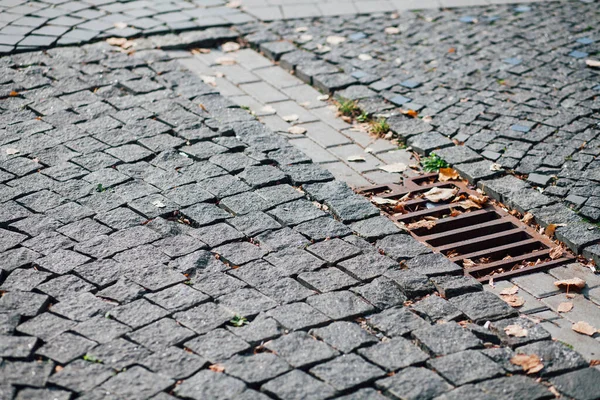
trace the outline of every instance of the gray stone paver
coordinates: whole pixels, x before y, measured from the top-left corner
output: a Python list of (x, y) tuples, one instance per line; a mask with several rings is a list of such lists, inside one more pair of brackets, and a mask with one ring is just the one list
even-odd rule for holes
[[(150, 47), (127, 56), (104, 42), (4, 57), (0, 60), (9, 72), (2, 89), (20, 85), (18, 96), (2, 95), (0, 165), (5, 186), (0, 186), (3, 214), (0, 315), (0, 364), (0, 398), (67, 398), (116, 396), (120, 398), (267, 398), (349, 396), (345, 398), (380, 398), (373, 386), (393, 396), (464, 396), (480, 393), (480, 387), (499, 393), (533, 393), (532, 398), (545, 398), (552, 395), (532, 377), (507, 377), (503, 358), (488, 357), (481, 343), (494, 337), (493, 330), (466, 324), (468, 317), (480, 323), (516, 314), (497, 302), (491, 311), (463, 299), (487, 299), (480, 293), (454, 293), (449, 280), (454, 268), (437, 270), (430, 278), (400, 268), (398, 261), (377, 253), (375, 241), (395, 237), (397, 230), (378, 224), (377, 212), (350, 191), (333, 191), (333, 176), (309, 164), (285, 165), (305, 157), (291, 151), (294, 140), (285, 131), (279, 136), (215, 93), (217, 89), (184, 69), (164, 51)], [(598, 375), (583, 367), (598, 354), (588, 341), (573, 346), (584, 358), (562, 345), (528, 344), (525, 349), (546, 354), (553, 381), (568, 396), (583, 397), (573, 382), (583, 379), (592, 387)], [(373, 144), (344, 134), (347, 124), (335, 118), (329, 106), (317, 107), (279, 92), (322, 124), (362, 149)], [(375, 171), (353, 167), (340, 150), (332, 174), (358, 186), (369, 182), (361, 173)], [(164, 5), (159, 20), (182, 30), (191, 18)], [(483, 368), (471, 377), (456, 376), (450, 365), (462, 356)], [(567, 342), (581, 338), (561, 334), (570, 328), (569, 315), (559, 323), (544, 322), (547, 332)], [(409, 262), (420, 254), (410, 243), (392, 241), (399, 253), (392, 257)], [(436, 290), (460, 311), (425, 303), (419, 298)], [(249, 69), (274, 68), (244, 49), (238, 67), (248, 62)], [(167, 48), (178, 41), (168, 36), (153, 36), (153, 42)], [(192, 43), (213, 43), (192, 31), (184, 36)], [(29, 100), (44, 97), (57, 107), (40, 108)], [(375, 157), (395, 151), (379, 140)], [(225, 92), (235, 96), (239, 87), (223, 78)], [(107, 163), (98, 168), (78, 155), (84, 154)], [(294, 10), (285, 3), (280, 9), (312, 16), (310, 8)], [(447, 354), (436, 363), (425, 361), (436, 354)], [(385, 1), (355, 8), (389, 6)], [(554, 309), (552, 295), (541, 300)], [(20, 161), (36, 159), (36, 169)], [(587, 316), (578, 297), (576, 307)], [(385, 377), (385, 371), (397, 371), (394, 377)], [(586, 274), (578, 270), (571, 273), (585, 278)], [(5, 149), (19, 149), (16, 157)], [(83, 9), (82, 17), (95, 14)], [(440, 334), (447, 340), (435, 343)]]

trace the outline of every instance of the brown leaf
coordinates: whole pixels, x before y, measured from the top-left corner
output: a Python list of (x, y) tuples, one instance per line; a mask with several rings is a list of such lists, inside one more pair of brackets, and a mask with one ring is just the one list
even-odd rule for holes
[(11, 97), (16, 97), (18, 96), (18, 92), (13, 90), (9, 93), (10, 98)]
[(451, 208), (450, 209), (450, 215), (451, 217), (455, 217), (462, 214), (462, 212), (458, 210)]
[(467, 258), (463, 260), (463, 267), (466, 268), (471, 268), (477, 265), (475, 262), (470, 259)]
[(594, 335), (597, 331), (595, 328), (588, 323), (584, 321), (579, 321), (572, 326), (572, 330), (576, 332), (590, 336)]
[(452, 180), (456, 180), (459, 179), (459, 175), (457, 171), (455, 169), (451, 168), (440, 168), (439, 171), (439, 180), (443, 182)]
[(527, 337), (528, 333), (528, 331), (519, 325), (513, 324), (515, 325), (509, 325), (504, 328), (505, 333), (509, 336), (520, 337)]
[(468, 199), (480, 205), (485, 205), (487, 202), (489, 198), (486, 196), (479, 196), (469, 195)]
[(500, 295), (513, 295), (515, 294), (519, 291), (519, 287), (515, 285), (511, 286), (513, 287), (509, 287), (504, 289), (500, 292)]
[(451, 48), (449, 48), (448, 53), (455, 53), (456, 49), (453, 47)]
[(573, 307), (573, 303), (571, 302), (563, 302), (558, 305), (557, 310), (560, 313), (565, 313), (570, 311)]
[(462, 209), (468, 210), (472, 208), (481, 209), (482, 207), (481, 205), (469, 199), (467, 200), (465, 200), (455, 203), (457, 207), (464, 208)]
[(438, 188), (436, 187), (429, 190), (428, 192), (424, 193), (424, 197), (428, 200), (435, 203), (442, 201), (448, 200), (456, 195), (459, 189), (457, 188), (452, 189), (448, 188)]
[(217, 364), (213, 364), (208, 367), (211, 371), (212, 371), (216, 372), (221, 373), (225, 371), (225, 367), (223, 365)]
[(420, 220), (422, 221), (415, 222), (407, 225), (408, 230), (409, 229), (414, 229), (425, 228), (429, 230), (430, 229), (436, 225), (436, 221)]
[(552, 248), (549, 254), (550, 258), (553, 260), (560, 258), (563, 254), (563, 251), (561, 247), (559, 246), (555, 246), (557, 247)]
[(501, 296), (501, 298), (512, 307), (516, 308), (520, 307), (524, 305), (525, 301), (522, 297), (515, 295), (505, 295)]
[(399, 202), (397, 200), (389, 199), (384, 198), (376, 196), (374, 196), (370, 198), (371, 202), (372, 202), (379, 205), (395, 205)]
[(546, 228), (545, 227), (544, 234), (550, 237), (552, 237), (553, 236), (555, 231), (558, 227), (564, 226), (567, 224), (549, 224)]
[(390, 173), (400, 173), (406, 171), (407, 167), (407, 165), (403, 163), (393, 163), (395, 164), (391, 164), (378, 167), (380, 169)]
[(554, 398), (560, 398), (561, 396), (560, 392), (553, 386), (551, 386), (547, 389), (556, 397)]
[(599, 366), (600, 364), (600, 359), (594, 359), (590, 361), (590, 365), (591, 367), (595, 366)]
[(541, 371), (544, 367), (540, 359), (537, 355), (533, 354), (528, 355), (526, 354), (518, 354), (510, 359), (510, 362), (515, 365), (521, 366), (527, 374), (532, 374)]
[(600, 68), (600, 61), (596, 60), (593, 60), (589, 59), (585, 61), (587, 66), (591, 68)]
[(529, 224), (534, 218), (533, 214), (532, 214), (528, 212), (523, 217), (521, 221), (526, 224)]
[(408, 110), (400, 109), (400, 112), (405, 115), (407, 115), (414, 118), (417, 118), (418, 114), (418, 112), (414, 110)]
[(554, 285), (560, 288), (566, 287), (567, 291), (572, 289), (578, 291), (583, 289), (586, 285), (586, 281), (580, 278), (575, 277), (575, 278), (557, 281), (554, 282)]

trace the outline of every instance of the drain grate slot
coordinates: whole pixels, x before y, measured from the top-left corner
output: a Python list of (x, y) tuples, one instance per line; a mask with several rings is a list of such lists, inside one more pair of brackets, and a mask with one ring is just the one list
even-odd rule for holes
[[(470, 275), (482, 282), (487, 282), (490, 278), (501, 279), (550, 268), (572, 260), (572, 256), (566, 255), (554, 260), (550, 258), (550, 251), (556, 244), (502, 209), (481, 199), (481, 194), (469, 188), (463, 182), (440, 182), (436, 173), (428, 175), (405, 179), (403, 185), (396, 184), (380, 185), (363, 188), (360, 192), (366, 195), (375, 196), (389, 200), (394, 202), (376, 202), (388, 215), (393, 221), (403, 224), (412, 236), (463, 267), (465, 275)], [(425, 198), (425, 193), (434, 188), (456, 188), (456, 195), (445, 201), (434, 203)], [(466, 199), (478, 200), (478, 204), (466, 208), (459, 205)]]

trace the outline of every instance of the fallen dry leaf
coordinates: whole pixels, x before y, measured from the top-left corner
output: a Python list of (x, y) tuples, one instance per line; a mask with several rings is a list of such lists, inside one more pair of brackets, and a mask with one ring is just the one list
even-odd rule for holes
[(225, 42), (221, 47), (223, 52), (225, 52), (225, 53), (238, 51), (240, 48), (241, 47), (239, 43), (233, 42)]
[(490, 278), (488, 283), (490, 287), (495, 288), (495, 285), (494, 278), (492, 277)]
[(600, 365), (600, 359), (594, 359), (590, 361), (590, 365), (591, 367)]
[(116, 29), (123, 29), (127, 28), (127, 24), (124, 22), (115, 22), (114, 25)]
[(409, 229), (416, 229), (423, 228), (430, 229), (436, 225), (436, 221), (420, 220), (422, 221), (415, 222), (407, 225), (408, 230)]
[(560, 398), (561, 396), (560, 392), (553, 386), (551, 386), (547, 389), (557, 398)]
[(7, 148), (6, 150), (6, 154), (8, 155), (12, 155), (16, 154), (20, 152), (18, 149), (12, 148)]
[(389, 204), (391, 205), (395, 205), (399, 202), (398, 201), (390, 199), (381, 198), (381, 197), (374, 196), (370, 199), (374, 204), (385, 205)]
[(212, 51), (210, 49), (204, 48), (195, 48), (191, 50), (192, 55), (193, 54), (208, 54)]
[(540, 359), (537, 355), (533, 354), (528, 355), (526, 354), (517, 354), (509, 360), (513, 365), (517, 365), (522, 367), (524, 371), (528, 374), (532, 374), (541, 371), (544, 367)]
[(597, 331), (595, 328), (588, 323), (584, 321), (579, 321), (572, 326), (572, 330), (579, 333), (590, 336), (594, 335)]
[(287, 122), (294, 122), (298, 120), (299, 118), (300, 117), (296, 114), (292, 114), (290, 115), (282, 116), (282, 120), (283, 119)]
[(558, 227), (564, 226), (567, 224), (549, 224), (545, 229), (543, 233), (549, 237), (551, 237), (554, 235), (555, 231)]
[(481, 209), (482, 207), (481, 205), (469, 199), (467, 200), (465, 200), (455, 203), (456, 206), (466, 210), (473, 208)]
[(456, 195), (459, 189), (457, 188), (452, 189), (450, 188), (438, 188), (436, 187), (429, 190), (428, 192), (424, 193), (424, 197), (428, 200), (435, 203), (442, 201), (448, 200)]
[(493, 171), (498, 171), (502, 170), (502, 168), (501, 164), (496, 163), (492, 163), (494, 164), (490, 165), (490, 170)]
[(372, 60), (373, 57), (367, 54), (359, 54), (358, 59), (363, 61), (367, 61)]
[(504, 295), (506, 296), (501, 296), (501, 297), (506, 303), (515, 308), (516, 308), (520, 307), (524, 305), (525, 301), (522, 297), (515, 295)]
[(288, 127), (288, 132), (294, 134), (305, 134), (307, 131), (307, 129), (303, 127), (299, 126), (293, 126), (289, 128)]
[(321, 101), (325, 101), (329, 100), (330, 96), (325, 94), (326, 95), (321, 95), (317, 97), (317, 100)]
[(220, 57), (216, 59), (215, 62), (220, 65), (233, 65), (237, 63), (237, 62), (234, 58), (230, 57)]
[(300, 36), (300, 40), (303, 42), (307, 42), (312, 40), (313, 38), (313, 36), (308, 34), (304, 34)]
[(159, 200), (156, 200), (152, 202), (153, 205), (158, 208), (164, 208), (167, 206), (164, 203)]
[(381, 166), (378, 168), (380, 169), (390, 173), (399, 173), (403, 172), (407, 169), (407, 165), (403, 163), (394, 163), (396, 164), (392, 164)]
[(346, 41), (346, 38), (341, 36), (328, 36), (326, 40), (328, 44), (336, 45)]
[(580, 278), (576, 277), (574, 278), (557, 281), (554, 282), (554, 285), (560, 288), (566, 288), (567, 290), (568, 291), (572, 289), (578, 291), (583, 289), (586, 285), (586, 281)]
[(412, 116), (410, 117), (417, 118), (418, 116), (418, 112), (414, 110), (408, 110), (400, 109), (400, 112), (405, 115)]
[(515, 285), (511, 286), (513, 287), (509, 287), (504, 289), (500, 292), (500, 295), (513, 295), (519, 292), (519, 287)]
[(504, 328), (505, 333), (509, 336), (520, 337), (527, 337), (528, 331), (519, 325), (513, 324), (515, 325), (509, 325)]
[(221, 373), (225, 371), (225, 367), (223, 365), (217, 364), (213, 364), (208, 367), (211, 371), (212, 371), (216, 372)]
[(124, 45), (127, 41), (127, 39), (126, 38), (122, 38), (112, 37), (107, 39), (106, 40), (106, 41), (109, 45), (114, 46), (120, 46)]
[(468, 258), (465, 258), (463, 261), (463, 267), (467, 268), (471, 268), (477, 265), (475, 262)]
[(386, 27), (384, 30), (385, 33), (388, 34), (396, 34), (400, 33), (400, 29), (397, 27)]
[(487, 202), (489, 198), (486, 196), (480, 196), (470, 195), (469, 194), (468, 199), (480, 205), (485, 205)]
[(534, 219), (533, 213), (527, 212), (523, 217), (521, 220), (523, 223), (528, 224)]
[(593, 68), (600, 68), (600, 61), (596, 60), (593, 60), (589, 59), (585, 61), (587, 66)]
[(296, 27), (295, 32), (301, 33), (302, 32), (306, 32), (308, 29), (308, 27), (304, 26), (302, 26), (297, 28)]
[(459, 175), (457, 171), (455, 169), (451, 168), (440, 168), (439, 171), (439, 180), (443, 182), (452, 180), (456, 180), (459, 179)]
[(553, 260), (560, 258), (563, 254), (563, 251), (561, 247), (559, 246), (554, 246), (556, 247), (552, 248), (549, 254), (550, 258)]
[(363, 156), (359, 155), (352, 155), (348, 157), (347, 156), (347, 161), (352, 162), (365, 162), (366, 160), (367, 159)]
[(9, 97), (16, 97), (18, 96), (18, 92), (13, 90), (9, 93)]
[(573, 307), (573, 303), (571, 302), (563, 302), (558, 305), (557, 310), (560, 313), (565, 313), (570, 311)]

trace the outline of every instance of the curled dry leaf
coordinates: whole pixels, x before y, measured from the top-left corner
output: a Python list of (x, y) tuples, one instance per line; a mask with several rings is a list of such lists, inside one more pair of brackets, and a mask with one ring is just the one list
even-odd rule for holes
[(261, 111), (267, 113), (275, 113), (276, 111), (272, 106), (268, 105), (261, 107)]
[(307, 42), (312, 40), (313, 38), (313, 36), (309, 34), (304, 34), (300, 36), (300, 40), (303, 42)]
[(287, 122), (294, 122), (298, 120), (299, 118), (300, 117), (296, 114), (290, 114), (292, 115), (288, 115), (281, 117)]
[(544, 234), (550, 237), (551, 237), (554, 235), (555, 231), (558, 227), (564, 226), (567, 224), (550, 224), (545, 228), (544, 233)]
[(234, 58), (230, 57), (220, 57), (216, 59), (215, 62), (220, 65), (235, 65), (237, 62)]
[(241, 47), (239, 43), (233, 42), (225, 42), (221, 47), (223, 52), (225, 52), (225, 53), (238, 51), (240, 48)]
[(478, 196), (470, 195), (469, 194), (468, 199), (480, 205), (484, 205), (488, 200), (489, 198), (486, 196)]
[(467, 210), (473, 208), (481, 209), (483, 207), (482, 206), (475, 202), (469, 199), (467, 200), (465, 200), (455, 203), (456, 207), (459, 207), (465, 210)]
[(211, 371), (221, 373), (225, 371), (225, 367), (223, 365), (217, 364), (213, 364), (208, 367)]
[(204, 48), (194, 48), (196, 49), (192, 49), (191, 52), (193, 54), (208, 54), (212, 51), (210, 49)]
[(490, 165), (490, 170), (493, 171), (501, 171), (502, 169), (502, 168), (501, 164), (496, 163), (492, 163), (494, 164)]
[(556, 247), (552, 248), (549, 254), (550, 258), (553, 260), (560, 258), (563, 254), (563, 251), (561, 247), (559, 246), (554, 246)]
[(509, 360), (513, 365), (517, 365), (522, 367), (526, 374), (532, 374), (541, 371), (544, 367), (540, 359), (537, 355), (533, 354), (528, 355), (526, 354), (517, 354)]
[(346, 41), (346, 38), (341, 36), (328, 36), (326, 40), (328, 44), (337, 45)]
[(403, 172), (407, 169), (407, 165), (403, 163), (397, 163), (388, 165), (382, 166), (380, 166), (379, 169), (383, 170), (390, 173), (399, 173)]
[(409, 229), (416, 229), (423, 228), (430, 229), (436, 225), (436, 221), (420, 220), (422, 221), (415, 222), (407, 225), (408, 230)]
[(126, 38), (122, 38), (112, 37), (107, 39), (106, 40), (106, 41), (109, 45), (114, 46), (120, 46), (124, 45), (127, 41), (127, 39)]
[(358, 155), (352, 155), (348, 157), (347, 156), (347, 161), (354, 162), (366, 162), (366, 158), (364, 156)]
[(519, 287), (515, 285), (511, 286), (513, 287), (509, 287), (504, 289), (500, 292), (500, 295), (514, 295), (519, 292)]
[(330, 96), (325, 94), (326, 95), (321, 95), (317, 97), (317, 100), (321, 101), (325, 101), (329, 100)]
[(373, 57), (367, 54), (360, 54), (358, 57), (359, 60), (366, 61), (372, 60)]
[(303, 127), (299, 126), (293, 126), (289, 128), (288, 127), (288, 132), (292, 134), (305, 134), (307, 131), (307, 129)]
[(397, 27), (386, 27), (384, 30), (385, 33), (388, 34), (396, 34), (400, 33), (400, 29)]
[(428, 192), (424, 193), (424, 197), (428, 200), (435, 203), (442, 201), (448, 200), (453, 197), (458, 193), (459, 188), (450, 189), (452, 188), (437, 188), (437, 187), (429, 190)]
[(592, 326), (588, 323), (584, 321), (579, 321), (572, 326), (572, 330), (579, 333), (590, 336), (594, 335), (594, 334), (599, 331)]
[(516, 308), (520, 307), (524, 305), (525, 301), (522, 297), (515, 295), (504, 295), (506, 296), (501, 296), (501, 297), (506, 303), (515, 308)]
[(216, 77), (212, 76), (209, 76), (203, 75), (199, 77), (203, 80), (203, 82), (211, 86), (216, 87)]
[(388, 199), (380, 197), (374, 196), (369, 199), (374, 203), (380, 205), (395, 205), (399, 202), (396, 200)]
[(160, 208), (164, 208), (167, 206), (164, 203), (159, 200), (156, 200), (152, 203), (155, 207)]
[(575, 277), (575, 278), (557, 281), (554, 282), (554, 285), (560, 288), (566, 288), (568, 292), (568, 290), (574, 290), (578, 291), (583, 289), (586, 285), (586, 281), (580, 278)]
[(593, 60), (589, 59), (585, 61), (587, 66), (593, 68), (600, 68), (600, 61), (596, 60)]
[(490, 278), (488, 283), (490, 287), (495, 288), (495, 285), (494, 278), (492, 277)]
[(405, 115), (412, 116), (410, 117), (417, 118), (418, 116), (418, 112), (414, 110), (408, 110), (400, 109), (400, 112)]
[(115, 28), (120, 30), (123, 29), (127, 28), (127, 24), (124, 22), (115, 22), (114, 24)]
[(471, 268), (477, 265), (474, 261), (468, 258), (465, 258), (463, 261), (463, 267), (467, 268)]
[(17, 97), (19, 95), (17, 91), (13, 90), (9, 93), (10, 98), (11, 97)]
[(300, 26), (302, 27), (297, 27), (295, 30), (295, 32), (301, 33), (302, 32), (306, 32), (308, 29), (308, 27), (304, 26)]
[(572, 310), (573, 306), (574, 306), (572, 302), (563, 302), (558, 305), (557, 310), (560, 313), (566, 313)]
[(534, 219), (533, 213), (527, 212), (523, 217), (521, 220), (523, 223), (528, 224)]
[(513, 324), (515, 325), (509, 325), (504, 328), (505, 333), (509, 336), (520, 337), (527, 337), (528, 333), (528, 331), (519, 325)]
[(439, 180), (443, 182), (449, 181), (451, 180), (455, 180), (459, 179), (459, 175), (457, 171), (455, 169), (451, 168), (440, 168), (439, 171)]

